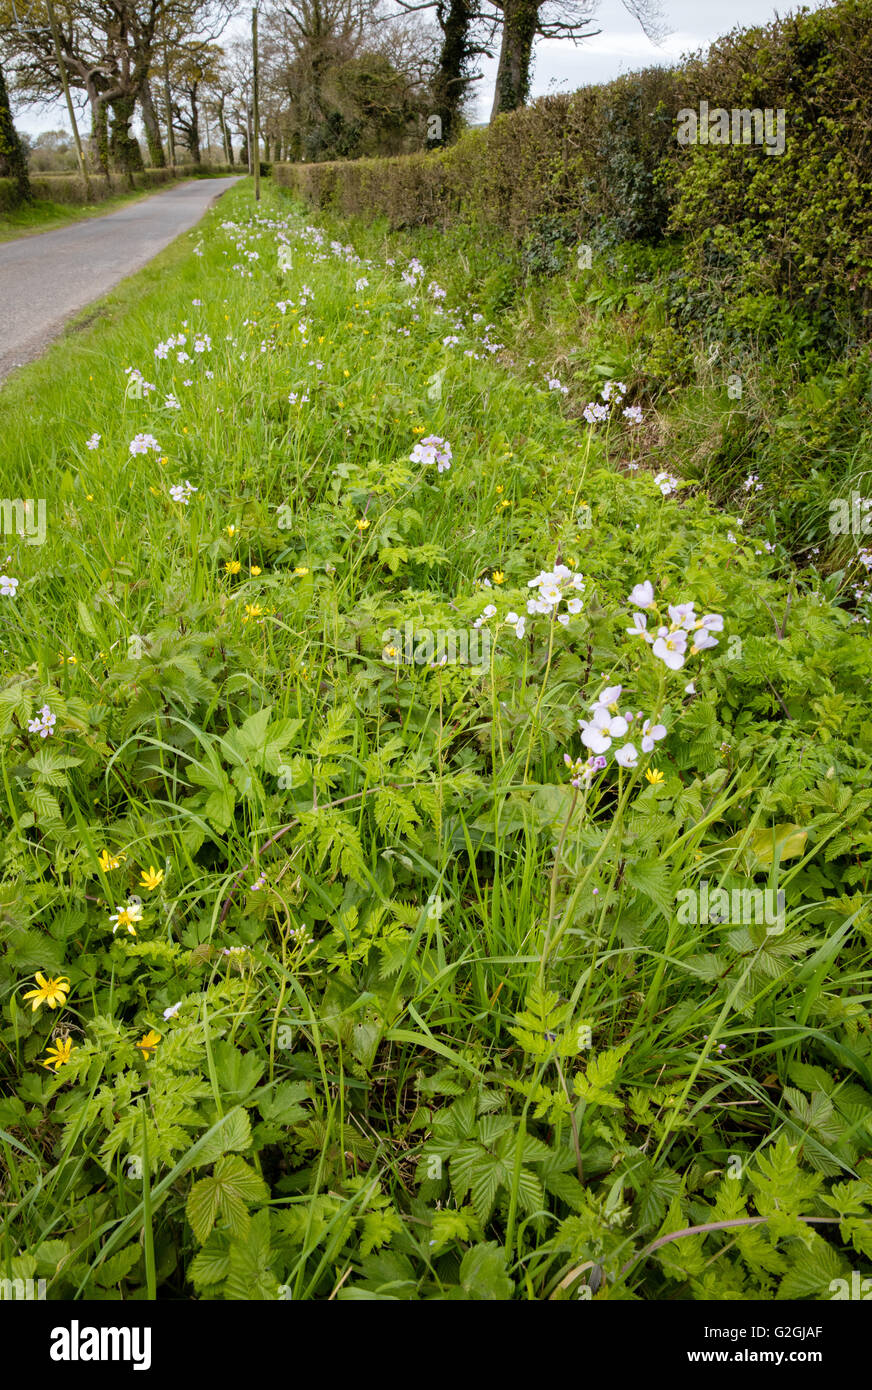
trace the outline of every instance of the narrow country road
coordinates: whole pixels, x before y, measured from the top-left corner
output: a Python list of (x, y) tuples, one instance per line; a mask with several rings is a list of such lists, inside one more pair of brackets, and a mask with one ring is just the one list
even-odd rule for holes
[(15, 368), (38, 357), (70, 317), (113, 288), (119, 281), (138, 270), (180, 234), (193, 226), (221, 193), (238, 181), (235, 177), (193, 180), (132, 204), (116, 212), (48, 232), (0, 244), (0, 382)]

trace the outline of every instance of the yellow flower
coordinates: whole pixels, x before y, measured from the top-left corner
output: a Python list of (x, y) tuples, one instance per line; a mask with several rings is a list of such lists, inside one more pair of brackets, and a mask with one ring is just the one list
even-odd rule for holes
[(302, 577), (309, 573), (309, 569), (304, 566), (299, 566), (295, 568), (293, 572), (295, 576)]
[(144, 1036), (140, 1042), (134, 1045), (142, 1052), (144, 1060), (148, 1061), (151, 1055), (161, 1040), (161, 1036), (153, 1030), (149, 1030)]
[(359, 531), (362, 532), (369, 528), (370, 524), (369, 519), (363, 518), (356, 522), (356, 526)]
[(118, 868), (123, 860), (127, 857), (123, 854), (113, 855), (105, 848), (98, 857), (98, 861), (103, 872), (107, 872)]
[(224, 528), (228, 536), (231, 537), (236, 533), (236, 526), (231, 524)]
[(645, 776), (650, 784), (655, 785), (662, 783), (664, 780), (664, 773), (658, 769), (650, 768), (646, 770)]
[(344, 369), (343, 374), (345, 377), (349, 377), (350, 373), (348, 369)]
[(47, 1050), (47, 1057), (43, 1059), (41, 1064), (48, 1069), (54, 1068), (57, 1073), (63, 1064), (69, 1061), (73, 1045), (71, 1038), (65, 1038), (58, 1041), (53, 1047), (49, 1046)]
[(224, 570), (227, 574), (232, 575), (238, 574), (241, 570), (242, 566), (240, 560), (229, 560), (225, 562)]
[(492, 582), (498, 585), (503, 583), (505, 578), (504, 572), (498, 570), (492, 571)]
[(93, 500), (93, 494), (86, 494), (86, 500)]
[(245, 608), (243, 620), (244, 622), (261, 615), (263, 610), (260, 604), (245, 604)]
[(501, 494), (504, 490), (503, 486), (502, 485), (498, 485), (497, 484), (496, 489), (497, 494)]
[(260, 575), (262, 571), (260, 566), (255, 565), (250, 567), (250, 574), (255, 577)]
[(150, 891), (156, 889), (164, 879), (164, 872), (150, 865), (147, 871), (145, 870), (141, 871), (140, 885)]
[(78, 660), (75, 654), (71, 654), (71, 655), (67, 657), (67, 664), (77, 664)]
[(510, 506), (510, 501), (503, 499), (500, 504), (500, 508), (502, 509), (506, 508)]
[(59, 1005), (64, 1006), (70, 989), (70, 980), (66, 977), (46, 978), (41, 972), (37, 972), (35, 976), (38, 988), (24, 994), (24, 999), (33, 999), (32, 1011), (36, 1012), (43, 1003), (47, 1004), (49, 1008), (54, 1009)]

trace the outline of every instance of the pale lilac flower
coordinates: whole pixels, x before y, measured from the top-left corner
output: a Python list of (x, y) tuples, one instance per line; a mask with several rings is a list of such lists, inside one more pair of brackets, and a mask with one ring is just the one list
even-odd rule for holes
[(34, 719), (28, 721), (28, 732), (38, 733), (41, 738), (45, 739), (53, 733), (56, 717), (51, 711), (49, 706), (45, 703)]
[(16, 597), (16, 593), (19, 583), (18, 578), (13, 578), (4, 574), (0, 576), (0, 596)]
[(149, 434), (140, 433), (136, 435), (129, 445), (129, 451), (131, 455), (135, 455), (146, 454), (150, 449), (159, 454), (161, 452), (159, 443)]
[(622, 767), (630, 769), (635, 768), (638, 764), (638, 753), (633, 743), (628, 743), (615, 752), (615, 761)]
[(649, 609), (654, 606), (654, 590), (651, 581), (647, 580), (642, 583), (636, 584), (631, 592), (629, 596), (629, 602), (635, 606), (642, 609)]
[(90, 450), (96, 450), (101, 442), (101, 435), (95, 431), (86, 442), (86, 447)]
[(652, 725), (650, 719), (646, 719), (642, 727), (642, 734), (641, 741), (642, 751), (648, 753), (654, 750), (655, 743), (665, 737), (667, 732), (666, 728), (661, 724)]

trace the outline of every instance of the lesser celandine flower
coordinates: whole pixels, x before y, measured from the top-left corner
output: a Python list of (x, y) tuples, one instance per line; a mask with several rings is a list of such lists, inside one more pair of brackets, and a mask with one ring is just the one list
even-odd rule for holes
[(161, 1040), (161, 1036), (155, 1030), (149, 1029), (140, 1041), (134, 1045), (142, 1052), (144, 1060), (148, 1061)]
[(123, 852), (113, 856), (105, 847), (98, 857), (98, 861), (102, 870), (106, 872), (117, 869), (126, 856)]
[(664, 781), (664, 774), (660, 769), (648, 768), (645, 773), (646, 780), (653, 785), (658, 785)]
[(150, 891), (154, 890), (160, 885), (164, 878), (164, 872), (150, 865), (147, 871), (145, 870), (141, 871), (140, 885)]
[(24, 994), (23, 999), (33, 999), (32, 1012), (37, 1011), (43, 1003), (52, 1009), (65, 1005), (67, 996), (71, 987), (68, 977), (47, 978), (40, 972), (36, 972), (35, 979), (38, 987)]
[(41, 1064), (45, 1067), (59, 1072), (60, 1067), (70, 1060), (70, 1056), (74, 1045), (71, 1038), (67, 1037), (59, 1040), (52, 1046), (47, 1047), (47, 1055)]

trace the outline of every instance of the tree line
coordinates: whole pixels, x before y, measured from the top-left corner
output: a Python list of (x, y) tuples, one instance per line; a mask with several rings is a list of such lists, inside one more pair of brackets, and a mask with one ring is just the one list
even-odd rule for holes
[[(594, 35), (599, 0), (264, 0), (259, 6), (259, 148), (266, 159), (316, 161), (395, 153), (453, 142), (464, 126), (485, 58), (499, 59), (491, 118), (524, 104), (529, 95), (533, 50), (537, 37), (562, 38), (577, 44)], [(0, 0), (0, 174), (26, 181), (27, 154), (11, 120), (10, 89), (18, 105), (40, 107), (65, 97), (82, 172), (124, 172), (202, 160), (204, 139), (220, 147), (224, 162), (251, 163), (253, 74), (251, 39), (234, 21), (245, 15), (235, 0)], [(621, 0), (651, 38), (661, 33), (657, 0)], [(141, 120), (145, 150), (134, 133), (134, 118)]]

